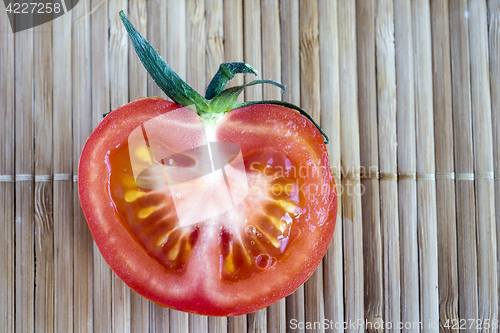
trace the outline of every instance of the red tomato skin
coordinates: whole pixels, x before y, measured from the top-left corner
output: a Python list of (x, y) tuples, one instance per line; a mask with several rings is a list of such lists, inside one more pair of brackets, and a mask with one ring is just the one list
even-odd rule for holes
[[(325, 175), (325, 182), (330, 184), (329, 192), (323, 199), (324, 211), (309, 213), (322, 216), (322, 224), (317, 226), (316, 235), (321, 235), (314, 244), (307, 243), (307, 239), (302, 239), (294, 246), (295, 252), (307, 245), (308, 258), (300, 268), (289, 272), (284, 264), (240, 283), (219, 283), (207, 288), (201, 279), (189, 278), (201, 273), (190, 267), (183, 273), (172, 273), (146, 252), (144, 248), (121, 221), (123, 217), (118, 213), (111, 199), (108, 181), (110, 172), (106, 163), (106, 156), (110, 150), (120, 145), (136, 127), (151, 119), (182, 106), (165, 100), (153, 98), (146, 98), (132, 102), (117, 109), (104, 118), (91, 135), (85, 145), (80, 160), (78, 182), (81, 205), (91, 232), (98, 247), (105, 260), (115, 273), (130, 287), (143, 296), (162, 306), (193, 313), (214, 316), (228, 316), (239, 315), (259, 310), (287, 296), (300, 286), (313, 272), (321, 260), (329, 245), (334, 230), (337, 213), (337, 198), (334, 181), (331, 172)], [(269, 139), (259, 134), (241, 133), (237, 124), (254, 124), (256, 128), (266, 126), (275, 128), (278, 123), (291, 130), (293, 140), (273, 135), (274, 141), (273, 145), (291, 153), (300, 153), (293, 150), (295, 145), (303, 145), (315, 152), (320, 163), (329, 169), (328, 154), (321, 135), (312, 124), (293, 110), (274, 105), (254, 105), (233, 110), (227, 113), (222, 121), (225, 124), (217, 137), (222, 141), (235, 142), (239, 144), (244, 156), (260, 145), (270, 145)], [(216, 263), (218, 254), (207, 254), (206, 259)], [(282, 282), (278, 282), (279, 277), (293, 276)], [(232, 302), (229, 295), (239, 295)], [(269, 291), (263, 290), (268, 285), (273, 286)], [(207, 289), (213, 289), (212, 296)], [(221, 296), (215, 299), (214, 294)]]

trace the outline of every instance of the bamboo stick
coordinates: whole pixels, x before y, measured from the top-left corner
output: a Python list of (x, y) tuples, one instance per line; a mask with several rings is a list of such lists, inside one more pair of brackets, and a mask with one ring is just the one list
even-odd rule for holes
[[(251, 75), (245, 75), (244, 78), (245, 83), (248, 83), (256, 79), (262, 79), (262, 69), (261, 24), (261, 5), (260, 0), (243, 0), (244, 32), (244, 61), (257, 69), (259, 73), (257, 76)], [(256, 85), (245, 88), (245, 101), (262, 100), (262, 85)]]
[(228, 321), (227, 330), (230, 333), (234, 333), (247, 332), (247, 318), (246, 314), (241, 316), (232, 317), (228, 317)]
[[(281, 72), (282, 83), (287, 87), (287, 91), (283, 96), (283, 100), (292, 103), (296, 105), (300, 105), (301, 96), (300, 95), (300, 69), (299, 14), (299, 0), (280, 0), (280, 15), (281, 37)], [(293, 332), (289, 324), (292, 319), (298, 322), (305, 322), (305, 316), (304, 291), (304, 286), (302, 285), (286, 298), (286, 320), (287, 332)], [(298, 328), (295, 332), (304, 333), (304, 329)]]
[[(92, 129), (102, 120), (102, 114), (110, 111), (109, 90), (109, 75), (108, 54), (109, 50), (108, 41), (108, 34), (103, 32), (109, 30), (108, 19), (108, 7), (106, 3), (100, 6), (96, 1), (92, 1), (92, 7), (93, 13), (91, 19), (92, 53)], [(93, 308), (94, 330), (100, 332), (107, 332), (112, 330), (113, 321), (112, 310), (113, 306), (112, 287), (112, 272), (94, 242), (93, 253), (93, 271), (94, 275), (93, 286)]]
[(150, 332), (149, 321), (149, 305), (147, 299), (136, 293), (131, 290), (131, 332)]
[[(239, 62), (243, 61), (243, 10), (241, 1), (225, 1), (223, 9), (224, 37), (224, 62)], [(228, 332), (239, 332), (244, 333), (247, 329), (247, 316), (228, 317)], [(237, 75), (228, 83), (227, 87), (229, 87), (243, 84), (244, 78), (242, 75)], [(245, 91), (243, 91), (238, 98), (238, 102), (244, 102)]]
[(108, 31), (109, 27), (108, 6), (98, 3), (98, 1), (93, 1), (91, 5), (92, 10), (91, 23), (92, 47), (92, 56), (91, 60), (92, 66), (92, 128), (95, 128), (103, 118), (103, 114), (110, 111), (109, 88), (109, 59), (108, 55), (109, 49), (109, 45), (108, 34), (103, 34), (102, 31)]
[(169, 310), (158, 305), (152, 302), (149, 302), (150, 305), (149, 310), (149, 314), (150, 318), (149, 320), (150, 328), (150, 332), (157, 333), (169, 333), (169, 321), (170, 323), (169, 316)]
[[(282, 299), (277, 302), (271, 305), (267, 309), (267, 332), (286, 332), (287, 325), (286, 316), (286, 300)], [(239, 332), (241, 331), (236, 331)]]
[[(181, 78), (186, 79), (186, 25), (186, 0), (169, 0), (167, 3), (167, 55), (166, 60)], [(174, 310), (170, 310), (170, 331), (182, 333), (187, 333), (189, 325), (189, 318), (187, 313)]]
[(320, 121), (320, 92), (319, 55), (318, 26), (318, 4), (316, 0), (310, 1), (305, 1), (301, 0), (299, 3), (299, 23), (300, 61), (301, 103), (303, 108), (318, 122)]
[(167, 35), (166, 33), (167, 47), (166, 60), (177, 74), (184, 79), (186, 78), (186, 42), (187, 38), (186, 31), (186, 0), (168, 0), (167, 3)]
[[(319, 69), (320, 65), (319, 52), (318, 29), (318, 5), (317, 1), (299, 1), (299, 24), (300, 58), (300, 69), (301, 107), (306, 110), (317, 122), (320, 122), (320, 74)], [(305, 318), (306, 322), (324, 322), (323, 281), (323, 268), (321, 263), (315, 271), (304, 285), (305, 313)], [(321, 327), (319, 331), (324, 333), (324, 327)]]
[[(301, 105), (318, 123), (320, 120), (320, 100), (319, 52), (318, 29), (318, 5), (317, 1), (299, 1), (299, 29), (300, 51), (300, 83)], [(325, 315), (323, 299), (323, 266), (321, 263), (316, 270), (306, 282), (304, 285), (305, 317), (306, 322), (323, 322)], [(323, 326), (319, 332), (324, 332)]]
[(202, 332), (208, 332), (208, 318), (209, 317), (191, 314), (189, 316), (189, 331), (193, 333)]
[(380, 217), (379, 185), (377, 177), (378, 169), (378, 143), (377, 120), (377, 92), (375, 62), (375, 1), (363, 1), (356, 4), (358, 77), (358, 92), (360, 137), (361, 167), (363, 172), (361, 184), (363, 194), (361, 198), (363, 217), (363, 235), (365, 304), (364, 305), (366, 323), (368, 332), (377, 332), (381, 330), (383, 317), (383, 284), (382, 253)]
[(248, 328), (247, 329), (249, 333), (263, 333), (267, 332), (267, 309), (263, 309), (256, 312), (251, 313), (247, 315)]
[[(203, 95), (206, 87), (205, 53), (206, 47), (206, 32), (205, 5), (203, 0), (187, 0), (186, 5), (186, 20), (187, 26), (186, 33), (189, 41), (186, 46), (187, 68), (186, 67), (187, 77), (187, 82), (197, 91)], [(203, 332), (207, 332), (208, 328), (208, 317), (199, 315), (189, 314), (189, 331), (192, 333)]]
[(343, 304), (343, 274), (342, 241), (342, 191), (340, 166), (341, 156), (340, 106), (339, 83), (339, 60), (337, 14), (337, 3), (327, 0), (318, 0), (319, 25), (320, 69), (321, 77), (320, 90), (321, 102), (321, 125), (329, 137), (330, 142), (327, 146), (329, 151), (330, 165), (335, 180), (337, 193), (337, 213), (335, 230), (332, 241), (323, 260), (323, 272), (325, 319), (329, 320), (334, 323), (334, 327), (329, 331), (341, 331), (339, 326), (335, 327), (335, 324), (342, 323), (344, 319)]
[(458, 295), (457, 240), (455, 195), (453, 141), (451, 67), (448, 0), (431, 2), (432, 40), (433, 51), (434, 113), (434, 125), (436, 164), (436, 175), (437, 181), (436, 186), (438, 213), (437, 211), (438, 227), (439, 298), (440, 328), (446, 332), (451, 332), (450, 323), (458, 320)]
[[(225, 62), (243, 61), (243, 14), (242, 1), (223, 1), (223, 13), (224, 35), (224, 50)], [(243, 84), (242, 76), (237, 76), (233, 79), (234, 85), (239, 85)]]
[[(280, 81), (281, 77), (281, 63), (280, 32), (280, 21), (279, 0), (261, 0), (261, 15), (266, 18), (261, 21), (262, 41), (262, 78), (276, 81)], [(286, 300), (282, 299), (267, 308), (267, 332), (274, 333), (286, 332)], [(266, 100), (281, 100), (281, 94), (279, 89), (271, 85), (263, 85), (263, 98)]]
[(33, 70), (33, 31), (27, 30), (15, 33), (14, 43), (16, 56), (15, 67), (15, 84), (14, 88), (15, 100), (15, 133), (16, 137), (15, 168), (16, 175), (15, 206), (16, 211), (15, 238), (15, 327), (16, 332), (30, 332), (34, 330), (34, 301), (33, 297), (35, 284), (34, 259), (34, 191), (33, 174), (34, 170), (33, 155), (33, 90), (32, 86)]
[[(399, 228), (398, 201), (397, 183), (394, 177), (389, 177), (385, 175), (397, 175), (397, 139), (396, 116), (397, 111), (396, 104), (396, 76), (394, 22), (395, 16), (393, 2), (389, 0), (380, 0), (377, 6), (375, 23), (376, 27), (377, 88), (378, 92), (377, 101), (378, 105), (379, 149), (379, 166), (381, 175), (380, 188), (381, 223), (383, 251), (384, 298), (383, 318), (384, 322), (393, 324), (401, 322), (401, 313), (400, 304), (401, 296)], [(401, 331), (397, 327), (393, 327), (393, 331)]]
[(54, 227), (52, 213), (52, 164), (52, 41), (52, 22), (45, 25), (36, 27), (32, 30), (37, 36), (34, 40), (34, 99), (35, 169), (35, 258), (35, 292), (34, 296), (35, 312), (35, 331), (44, 332), (54, 331)]
[[(227, 317), (208, 317), (208, 333), (224, 333), (228, 331), (227, 322)], [(250, 333), (250, 328), (249, 331)]]
[[(72, 83), (73, 96), (72, 101), (74, 125), (72, 130), (73, 138), (73, 152), (72, 157), (73, 165), (77, 167), (83, 146), (91, 132), (92, 126), (91, 119), (92, 115), (91, 104), (92, 83), (91, 74), (92, 69), (89, 59), (91, 59), (91, 29), (90, 25), (91, 19), (89, 15), (90, 9), (90, 3), (85, 1), (79, 3), (72, 11), (72, 45), (71, 49), (72, 63), (72, 74), (75, 79)], [(94, 332), (93, 297), (93, 240), (80, 205), (77, 182), (77, 168), (73, 167), (73, 220), (74, 242), (73, 246), (74, 264), (74, 331), (90, 333)], [(54, 39), (54, 43), (59, 43), (61, 48), (68, 41)]]
[[(363, 240), (361, 204), (361, 188), (359, 180), (360, 162), (357, 94), (356, 47), (356, 32), (355, 1), (346, 1), (339, 3), (338, 10), (339, 41), (341, 77), (340, 92), (340, 102), (342, 134), (341, 141), (341, 153), (343, 176), (343, 233), (344, 255), (344, 274), (345, 322), (354, 321), (364, 317), (363, 280), (362, 272), (363, 268)], [(354, 328), (348, 327), (347, 331), (364, 331), (364, 325), (358, 325)]]
[[(128, 100), (132, 101), (138, 98), (147, 96), (147, 72), (136, 55), (132, 45), (129, 42), (128, 61), (128, 71), (129, 75), (128, 79), (129, 95)], [(131, 308), (131, 332), (147, 332), (150, 330), (149, 321), (149, 304), (148, 300), (131, 290), (130, 300)], [(147, 36), (147, 5), (146, 0), (129, 0), (128, 7), (128, 12), (129, 18), (136, 28), (143, 36)]]
[[(467, 1), (461, 0), (450, 5), (450, 31), (452, 64), (453, 110), (453, 124), (456, 182), (457, 232), (458, 267), (458, 290), (459, 318), (472, 319), (478, 318), (477, 289), (477, 260), (475, 214), (475, 201), (473, 177), (463, 177), (473, 174), (472, 126), (471, 122), (469, 56), (468, 31), (468, 19), (464, 14), (467, 10)], [(477, 332), (472, 327), (465, 327), (466, 332)]]
[[(109, 2), (108, 16), (109, 24), (109, 39), (108, 50), (110, 103), (111, 111), (129, 102), (128, 81), (128, 36), (123, 26), (118, 14), (120, 10), (127, 11), (127, 0), (118, 0)], [(113, 329), (117, 332), (131, 332), (131, 292), (129, 288), (116, 274), (111, 273), (112, 291), (112, 321)]]
[(15, 167), (15, 113), (11, 111), (14, 109), (14, 37), (7, 17), (7, 13), (2, 11), (0, 15), (0, 45), (2, 45), (0, 52), (0, 103), (0, 115), (3, 120), (0, 126), (0, 147), (2, 147), (3, 157), (0, 161), (0, 175), (5, 176), (5, 181), (0, 182), (0, 208), (3, 213), (1, 225), (0, 252), (0, 265), (3, 269), (0, 272), (0, 312), (0, 330), (7, 333), (15, 332), (15, 309), (14, 305), (15, 293), (15, 273), (14, 269), (15, 261), (14, 223), (15, 219), (15, 185), (14, 181)]
[(169, 314), (170, 318), (170, 331), (173, 332), (188, 332), (189, 330), (189, 318), (187, 313), (171, 309)]
[(205, 7), (204, 0), (187, 0), (186, 4), (187, 16), (187, 29), (186, 31), (187, 37), (190, 42), (187, 43), (187, 77), (187, 82), (198, 92), (202, 95), (204, 95), (207, 83), (205, 54), (206, 50), (206, 30)]
[(283, 100), (298, 105), (300, 104), (300, 69), (300, 46), (299, 23), (299, 0), (280, 0), (281, 53), (281, 81), (287, 88), (286, 92), (283, 96)]
[[(470, 0), (469, 5), (469, 28), (471, 84), (471, 103), (473, 119), (474, 159), (476, 203), (477, 208), (476, 221), (477, 229), (478, 251), (477, 267), (478, 271), (478, 317), (490, 321), (498, 320), (498, 299), (499, 301), (497, 274), (497, 246), (495, 218), (495, 195), (493, 173), (493, 154), (491, 104), (488, 58), (487, 10), (485, 1)], [(496, 329), (483, 327), (483, 332), (496, 331)]]
[[(147, 0), (148, 7), (147, 30), (147, 38), (151, 45), (156, 49), (160, 56), (166, 59), (167, 55), (167, 38), (164, 37), (167, 33), (167, 2), (163, 0)], [(167, 97), (156, 84), (148, 74), (148, 96), (151, 97), (155, 96), (167, 99)]]
[[(167, 56), (167, 38), (165, 38), (167, 31), (167, 2), (160, 0), (147, 1), (148, 6), (147, 29), (148, 32), (147, 39), (165, 60)], [(150, 330), (153, 332), (169, 332), (169, 310), (159, 306), (152, 302), (149, 302), (150, 322)], [(155, 96), (167, 99), (166, 95), (162, 92), (149, 75), (148, 76), (148, 96)]]
[[(396, 56), (397, 112), (398, 168), (399, 177), (398, 188), (398, 202), (400, 221), (401, 277), (401, 306), (401, 323), (413, 323), (420, 322), (419, 307), (419, 293), (418, 256), (417, 223), (417, 203), (415, 178), (410, 176), (416, 174), (416, 145), (414, 92), (412, 31), (411, 18), (411, 1), (395, 1), (395, 27)], [(420, 332), (420, 326), (402, 330), (404, 332)]]
[[(223, 42), (224, 38), (223, 30), (223, 1), (219, 0), (205, 0), (206, 30), (207, 35), (206, 52), (206, 73), (207, 81), (215, 75), (220, 65), (224, 60), (224, 46)], [(227, 333), (227, 317), (208, 317), (208, 332), (213, 333)]]
[[(223, 13), (224, 35), (224, 62), (243, 62), (243, 7), (242, 1), (224, 1)], [(244, 80), (243, 75), (237, 75), (228, 83), (227, 87), (229, 87), (243, 84)], [(238, 97), (238, 102), (243, 102), (245, 91), (243, 91)], [(229, 326), (231, 326), (232, 319), (229, 319)], [(242, 319), (234, 319), (238, 321)], [(237, 318), (243, 318), (242, 316)]]
[[(277, 81), (281, 81), (281, 65), (280, 30), (280, 23), (279, 0), (261, 0), (261, 14), (265, 19), (261, 20), (262, 42), (262, 78)], [(280, 90), (270, 85), (263, 85), (263, 98), (266, 100), (270, 99), (281, 100)]]
[(206, 33), (207, 31), (206, 70), (207, 80), (213, 77), (217, 71), (220, 65), (224, 60), (224, 47), (223, 40), (224, 42), (223, 23), (223, 2), (220, 0), (205, 0), (206, 16), (207, 20)]
[[(500, 258), (500, 182), (500, 0), (489, 0), (488, 5), (489, 31), (490, 83), (492, 94), (491, 102), (492, 108), (493, 147), (493, 151), (495, 179), (495, 199), (497, 234), (497, 263)], [(500, 266), (497, 264), (497, 283), (499, 289), (498, 293), (500, 293)]]
[[(418, 205), (417, 209), (419, 244), (420, 298), (420, 314), (424, 332), (433, 330), (437, 332), (439, 320), (438, 267), (437, 258), (437, 221), (435, 180), (424, 175), (435, 174), (433, 117), (432, 70), (431, 37), (429, 3), (425, 1), (415, 1), (412, 8), (413, 20), (413, 31), (415, 86), (415, 105), (417, 128), (417, 183)], [(429, 328), (429, 323), (437, 325)]]
[(73, 184), (72, 179), (73, 170), (72, 155), (72, 119), (70, 111), (72, 106), (71, 100), (72, 96), (71, 76), (71, 49), (67, 41), (71, 39), (71, 27), (72, 19), (70, 15), (66, 15), (53, 22), (54, 30), (59, 33), (54, 37), (54, 55), (52, 64), (54, 76), (54, 121), (58, 124), (54, 128), (54, 156), (53, 160), (54, 182), (54, 228), (55, 294), (55, 331), (67, 332), (73, 330), (73, 290), (74, 286), (73, 279), (73, 237), (74, 233), (72, 219), (73, 212), (72, 199)]
[[(73, 247), (73, 206), (72, 198), (73, 186), (73, 164), (71, 159), (72, 153), (72, 118), (70, 113), (71, 107), (71, 63), (71, 50), (57, 50), (61, 52), (57, 58), (57, 62), (53, 62), (54, 72), (54, 78), (58, 80), (56, 94), (54, 98), (54, 118), (57, 125), (54, 129), (54, 221), (55, 283), (55, 311), (56, 315), (55, 330), (61, 332), (71, 331), (74, 327), (73, 317), (74, 295), (73, 297), (74, 281), (73, 269), (74, 265), (72, 246)], [(61, 23), (66, 44), (71, 38), (71, 18), (68, 14)], [(58, 49), (61, 45), (54, 46)]]

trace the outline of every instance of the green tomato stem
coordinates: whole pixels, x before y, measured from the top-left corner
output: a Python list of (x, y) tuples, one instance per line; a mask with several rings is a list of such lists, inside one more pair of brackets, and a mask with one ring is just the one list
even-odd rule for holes
[(136, 30), (122, 11), (120, 11), (119, 15), (128, 33), (137, 54), (139, 58), (148, 72), (159, 87), (163, 91), (176, 103), (185, 106), (195, 105), (199, 115), (208, 111), (208, 101), (200, 95), (176, 74), (161, 57), (145, 38)]
[(209, 84), (206, 92), (205, 97), (208, 101), (212, 99), (221, 93), (224, 89), (227, 83), (237, 74), (241, 74), (250, 73), (256, 75), (259, 73), (253, 67), (245, 63), (239, 62), (234, 62), (230, 63), (225, 63), (221, 64), (217, 72)]

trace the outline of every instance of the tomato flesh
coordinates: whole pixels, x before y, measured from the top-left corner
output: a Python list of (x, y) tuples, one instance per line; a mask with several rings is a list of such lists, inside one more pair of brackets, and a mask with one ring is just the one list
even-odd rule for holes
[[(143, 151), (131, 149), (127, 139), (132, 131), (149, 120), (178, 108), (174, 103), (155, 99), (144, 99), (130, 103), (107, 116), (90, 137), (83, 151), (79, 171), (80, 195), (83, 209), (98, 247), (112, 269), (134, 290), (161, 305), (185, 311), (207, 315), (237, 315), (258, 310), (290, 294), (310, 276), (326, 251), (335, 226), (336, 208), (336, 194), (328, 162), (328, 156), (320, 135), (315, 127), (293, 110), (271, 105), (250, 106), (231, 111), (212, 126), (215, 134), (214, 141), (235, 143), (241, 150), (248, 187), (248, 195), (232, 209), (213, 217), (188, 225), (181, 225), (174, 201), (187, 200), (189, 205), (189, 197), (173, 198), (169, 187), (153, 188), (139, 186), (135, 178), (131, 159), (142, 157)], [(196, 167), (196, 161), (181, 153), (158, 164), (182, 166), (188, 170)], [(147, 147), (157, 144), (150, 140)]]
[[(240, 218), (246, 216), (243, 221), (233, 221), (238, 230), (233, 231), (221, 226), (217, 242), (221, 256), (220, 275), (223, 280), (236, 281), (248, 278), (264, 269), (273, 266), (287, 255), (287, 250), (294, 242), (301, 232), (294, 222), (303, 212), (304, 196), (298, 191), (305, 181), (295, 172), (293, 160), (279, 153), (267, 153), (245, 157), (245, 167), (248, 173), (250, 193), (246, 201), (240, 204), (238, 208), (244, 211)], [(203, 224), (217, 224), (219, 220), (202, 222), (198, 225), (184, 226), (179, 225), (171, 195), (168, 190), (145, 189), (137, 186), (133, 176), (129, 155), (129, 148), (126, 143), (110, 152), (109, 159), (111, 196), (117, 211), (123, 218), (123, 226), (130, 229), (136, 238), (148, 251), (153, 256), (168, 269), (182, 270), (198, 238), (198, 233), (204, 231)], [(218, 218), (227, 220), (231, 219), (232, 212)]]

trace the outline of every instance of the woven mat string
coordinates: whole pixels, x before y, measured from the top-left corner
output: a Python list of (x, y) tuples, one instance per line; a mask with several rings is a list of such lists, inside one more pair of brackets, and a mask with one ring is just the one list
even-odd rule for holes
[(34, 180), (34, 176), (31, 174), (18, 174), (15, 176), (15, 180), (16, 182), (25, 181), (32, 181)]
[(15, 182), (15, 176), (13, 175), (0, 175), (0, 182)]
[[(335, 179), (343, 179), (357, 180), (366, 179), (390, 181), (407, 180), (462, 180), (489, 179), (500, 180), (500, 173), (488, 172), (464, 173), (455, 173), (451, 172), (447, 173), (440, 172), (434, 173), (417, 173), (394, 173), (374, 172), (370, 171), (366, 172), (350, 172), (343, 175), (342, 172), (332, 169), (332, 174)], [(14, 175), (0, 175), (0, 183), (11, 182), (31, 181), (40, 182), (63, 181), (72, 181), (77, 184), (79, 175), (64, 174), (44, 175), (20, 174)]]
[(19, 182), (30, 181), (41, 182), (64, 181), (69, 181), (73, 180), (74, 183), (78, 181), (78, 175), (64, 174), (44, 175), (22, 174), (18, 174), (16, 175), (0, 175), (0, 183), (5, 182)]
[(72, 175), (68, 174), (54, 174), (54, 181), (63, 181), (72, 180)]
[(52, 175), (35, 175), (35, 182), (51, 182), (53, 179)]

